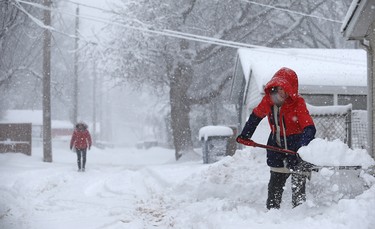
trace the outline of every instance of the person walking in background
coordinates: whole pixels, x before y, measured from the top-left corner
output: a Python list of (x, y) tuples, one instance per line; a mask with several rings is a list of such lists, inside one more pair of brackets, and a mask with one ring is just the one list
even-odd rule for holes
[(92, 144), (91, 136), (88, 130), (88, 126), (85, 123), (81, 122), (76, 124), (76, 127), (73, 133), (70, 144), (70, 149), (72, 150), (74, 146), (77, 155), (78, 171), (85, 171), (86, 157), (87, 149), (91, 150), (90, 149)]
[[(292, 70), (288, 68), (281, 68), (265, 86), (265, 95), (259, 104), (254, 109), (237, 140), (240, 143), (244, 141), (252, 142), (251, 138), (261, 120), (267, 115), (271, 130), (268, 140), (267, 145), (297, 152), (300, 147), (308, 145), (315, 137), (316, 129), (313, 120), (308, 111), (304, 99), (298, 95), (298, 78), (296, 73)], [(270, 168), (270, 178), (268, 186), (268, 190), (267, 209), (274, 208), (279, 210), (285, 183), (288, 178), (292, 173), (292, 202), (294, 208), (306, 200), (305, 187), (306, 179), (309, 173), (307, 168), (305, 168), (306, 163), (297, 155), (284, 154), (267, 149), (267, 163)]]

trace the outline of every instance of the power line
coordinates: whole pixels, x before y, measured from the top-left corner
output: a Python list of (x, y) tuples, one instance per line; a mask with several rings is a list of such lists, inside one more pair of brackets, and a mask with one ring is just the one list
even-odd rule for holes
[[(79, 17), (85, 19), (102, 23), (119, 26), (125, 28), (139, 31), (158, 35), (171, 37), (184, 39), (194, 41), (206, 43), (228, 47), (233, 48), (260, 48), (269, 49), (264, 46), (260, 46), (237, 42), (220, 39), (203, 36), (187, 33), (180, 32), (171, 30), (161, 30), (145, 28), (137, 26), (132, 26), (117, 22), (110, 21), (99, 17), (90, 16), (86, 15), (85, 16), (81, 14)], [(47, 8), (39, 4), (21, 0), (13, 0), (13, 1), (25, 4), (30, 5), (37, 8), (50, 10), (51, 12), (55, 12), (72, 16), (75, 16), (75, 14), (55, 9)], [(37, 19), (28, 13), (23, 9), (23, 13), (24, 12), (35, 21)], [(40, 25), (40, 21), (36, 21), (37, 24)], [(45, 26), (43, 23), (42, 27), (45, 28)]]
[[(264, 7), (271, 8), (277, 10), (286, 12), (312, 18), (333, 22), (342, 24), (342, 21), (337, 20), (309, 14), (304, 13), (287, 9), (274, 6), (260, 3), (249, 0), (239, 0), (250, 4), (258, 5)], [(90, 5), (84, 4), (69, 0), (64, 0), (62, 1), (68, 2), (74, 4), (80, 5), (85, 7), (95, 9), (104, 12), (111, 13), (112, 11)]]
[[(171, 37), (210, 44), (227, 47), (238, 49), (241, 48), (256, 48), (260, 51), (269, 53), (288, 54), (288, 52), (280, 49), (274, 49), (263, 46), (260, 46), (237, 42), (231, 41), (215, 38), (197, 35), (193, 34), (170, 30), (160, 30), (147, 28), (136, 26), (132, 26), (117, 22), (110, 21), (99, 17), (89, 16), (87, 15), (85, 16), (81, 14), (79, 18), (98, 22), (103, 23), (110, 25), (114, 25), (128, 29), (132, 30), (136, 30), (144, 33), (148, 33), (163, 36)], [(72, 16), (76, 17), (75, 14), (51, 8), (47, 8), (42, 5), (22, 0), (13, 0), (13, 1), (25, 4), (30, 5), (37, 8), (50, 10), (50, 11)], [(310, 54), (306, 54), (302, 56), (313, 59), (320, 59), (326, 61), (336, 62), (340, 60), (323, 58), (319, 55)], [(31, 16), (33, 20), (35, 17), (26, 12), (26, 14)], [(45, 28), (44, 23), (41, 28)], [(72, 35), (67, 35), (70, 37), (75, 37)], [(94, 42), (87, 42), (90, 43), (96, 43)], [(272, 7), (271, 5), (267, 7)], [(72, 1), (66, 0), (70, 2)], [(40, 24), (36, 22), (38, 25)], [(240, 1), (246, 1), (242, 0)]]
[[(107, 24), (111, 25), (115, 25), (129, 29), (136, 30), (143, 32), (156, 34), (159, 35), (195, 41), (212, 44), (234, 48), (266, 48), (268, 47), (248, 44), (237, 42), (214, 38), (176, 31), (170, 30), (163, 30), (151, 29), (142, 27), (126, 25), (122, 23), (115, 22), (105, 19), (97, 17), (80, 15), (80, 18)], [(323, 18), (298, 12), (280, 8), (251, 1), (247, 0), (240, 0), (249, 3), (284, 11), (310, 17), (318, 18), (324, 20), (339, 22), (335, 20)], [(45, 9), (45, 7), (36, 3), (32, 3), (27, 1), (21, 0), (14, 0), (14, 1), (33, 6), (38, 8)], [(87, 5), (68, 0), (64, 1), (68, 2), (103, 11), (108, 11), (102, 8)], [(48, 10), (72, 16), (76, 16), (74, 14), (54, 9), (48, 9)]]
[(62, 1), (66, 2), (82, 6), (88, 8), (95, 9), (101, 11), (110, 13), (112, 11), (108, 10), (98, 7), (96, 7), (94, 6), (81, 3), (69, 0), (64, 0)]
[(258, 5), (260, 6), (269, 8), (277, 10), (286, 12), (303, 16), (308, 17), (314, 18), (317, 19), (324, 20), (328, 21), (342, 24), (343, 22), (338, 20), (322, 17), (313, 15), (300, 12), (287, 9), (282, 8), (269, 5), (256, 2), (248, 0), (241, 0), (239, 1), (245, 2), (251, 4)]

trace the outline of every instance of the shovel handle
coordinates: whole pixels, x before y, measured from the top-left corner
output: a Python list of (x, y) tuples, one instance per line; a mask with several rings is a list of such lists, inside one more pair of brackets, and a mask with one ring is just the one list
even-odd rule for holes
[(236, 141), (238, 141), (238, 143), (249, 146), (257, 147), (262, 148), (268, 149), (276, 152), (289, 154), (294, 155), (298, 154), (297, 153), (291, 150), (279, 148), (277, 147), (266, 145), (254, 142), (253, 140), (247, 139), (249, 140), (240, 138)]
[(257, 148), (258, 147), (267, 149), (283, 153), (294, 155), (298, 154), (297, 153), (291, 150), (280, 148), (272, 146), (265, 145), (257, 143), (256, 144)]

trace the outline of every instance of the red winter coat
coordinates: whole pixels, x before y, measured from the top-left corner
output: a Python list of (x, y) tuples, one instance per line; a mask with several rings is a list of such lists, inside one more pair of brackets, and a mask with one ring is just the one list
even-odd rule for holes
[[(265, 89), (265, 95), (260, 103), (253, 111), (255, 115), (261, 118), (267, 116), (268, 118), (272, 133), (276, 132), (275, 131), (274, 121), (271, 119), (274, 118), (270, 116), (273, 103), (270, 96), (270, 92), (273, 87), (280, 86), (287, 92), (289, 96), (281, 107), (280, 112), (278, 123), (282, 124), (283, 122), (281, 119), (283, 116), (285, 125), (286, 132), (286, 136), (297, 134), (301, 134), (305, 127), (309, 126), (314, 125), (312, 118), (307, 110), (305, 102), (303, 98), (298, 95), (298, 79), (296, 73), (292, 70), (287, 68), (283, 68), (276, 72), (271, 80), (266, 84)], [(281, 136), (284, 136), (283, 129), (281, 127)]]
[(91, 137), (89, 132), (87, 129), (83, 130), (75, 129), (71, 139), (70, 146), (71, 149), (73, 146), (77, 149), (83, 149), (90, 148), (92, 143)]
[[(312, 118), (309, 114), (304, 99), (298, 95), (298, 79), (296, 73), (292, 70), (287, 68), (283, 68), (276, 72), (271, 80), (265, 85), (265, 95), (262, 100), (253, 111), (245, 125), (240, 136), (245, 139), (251, 138), (255, 130), (262, 119), (267, 116), (271, 129), (271, 133), (268, 140), (267, 145), (284, 148), (285, 146), (285, 140), (288, 149), (297, 152), (300, 147), (308, 144), (314, 137), (316, 130)], [(274, 112), (272, 111), (274, 104), (271, 99), (270, 92), (272, 88), (277, 86), (282, 87), (289, 96), (281, 106), (277, 122), (280, 126), (281, 136), (280, 142), (281, 146), (277, 145), (276, 132), (276, 125)], [(291, 168), (298, 163), (298, 158), (294, 155), (286, 155), (267, 150), (267, 164), (272, 167), (284, 167), (284, 159), (287, 159), (288, 167)]]

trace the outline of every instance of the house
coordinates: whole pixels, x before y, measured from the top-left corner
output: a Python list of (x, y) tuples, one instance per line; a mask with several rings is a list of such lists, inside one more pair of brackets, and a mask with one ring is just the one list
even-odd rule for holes
[(335, 105), (343, 105), (352, 104), (353, 109), (360, 110), (367, 110), (366, 96), (367, 90), (366, 69), (366, 54), (362, 49), (355, 50), (333, 49), (264, 49), (239, 49), (237, 59), (231, 93), (231, 97), (239, 109), (240, 123), (244, 121), (252, 111), (255, 106), (260, 102), (264, 94), (264, 88), (266, 84), (272, 77), (276, 71), (283, 67), (288, 67), (294, 70), (297, 74), (299, 78), (299, 92), (309, 104), (318, 106)]
[[(43, 115), (42, 110), (6, 110), (5, 114), (0, 123), (32, 123), (32, 136), (33, 142), (37, 145), (42, 141), (43, 133)], [(51, 120), (51, 132), (52, 138), (57, 139), (66, 139), (70, 137), (73, 132), (74, 126), (69, 121)]]
[(375, 120), (373, 108), (375, 107), (375, 99), (374, 90), (375, 84), (374, 80), (375, 72), (374, 60), (375, 54), (375, 0), (353, 0), (342, 25), (341, 30), (343, 36), (349, 40), (356, 40), (360, 42), (362, 47), (367, 53), (367, 62), (368, 66), (367, 70), (368, 92), (368, 116), (368, 150), (373, 158), (375, 158), (375, 135), (374, 130), (375, 126)]
[(51, 135), (53, 139), (57, 139), (58, 138), (63, 139), (70, 138), (73, 133), (74, 128), (72, 123), (69, 121), (56, 120), (52, 120), (51, 123)]
[(4, 117), (0, 120), (1, 123), (31, 123), (32, 125), (32, 138), (34, 139), (38, 138), (42, 138), (43, 123), (42, 116), (42, 111), (40, 110), (7, 110), (5, 113)]

